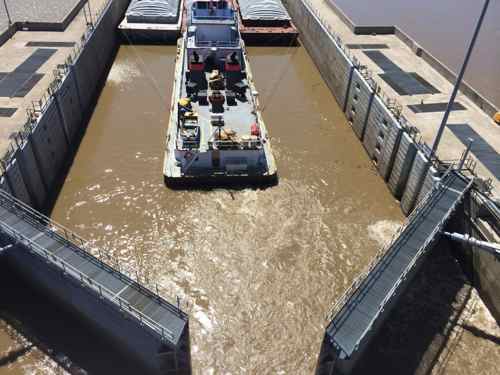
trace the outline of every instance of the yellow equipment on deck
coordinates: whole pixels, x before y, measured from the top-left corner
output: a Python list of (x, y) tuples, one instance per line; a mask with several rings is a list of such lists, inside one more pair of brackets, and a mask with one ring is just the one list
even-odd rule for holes
[(178, 103), (181, 107), (189, 108), (187, 107), (189, 107), (191, 103), (191, 99), (189, 98), (181, 98)]
[(494, 117), (495, 118), (493, 118), (495, 122), (499, 125), (500, 125), (500, 112), (497, 112)]

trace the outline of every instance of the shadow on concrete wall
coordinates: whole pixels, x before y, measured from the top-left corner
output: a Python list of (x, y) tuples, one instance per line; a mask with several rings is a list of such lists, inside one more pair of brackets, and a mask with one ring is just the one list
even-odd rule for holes
[(448, 241), (444, 240), (437, 244), (403, 297), (391, 313), (353, 373), (356, 374), (381, 373), (388, 374), (429, 374), (435, 367), (438, 362), (446, 361), (460, 340), (460, 336), (451, 338), (452, 329), (458, 324), (459, 317), (466, 307), (471, 295), (472, 288), (456, 260), (451, 254)]
[[(24, 281), (21, 276), (7, 266), (0, 258), (0, 319), (2, 326), (11, 326), (9, 333), (21, 346), (0, 358), (0, 373), (3, 367), (12, 364), (29, 352), (33, 346), (51, 358), (70, 374), (121, 374), (126, 375), (147, 374), (147, 371), (131, 359), (129, 355), (118, 348), (114, 342), (103, 339), (101, 334), (93, 327), (85, 324), (70, 312), (61, 309), (58, 304), (29, 284)], [(23, 338), (33, 344), (26, 344)]]

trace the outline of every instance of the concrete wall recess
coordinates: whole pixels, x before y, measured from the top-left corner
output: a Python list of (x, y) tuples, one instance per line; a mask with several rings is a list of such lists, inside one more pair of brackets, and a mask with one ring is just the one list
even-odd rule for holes
[(345, 110), (345, 114), (355, 133), (359, 139), (363, 140), (366, 126), (375, 94), (371, 87), (366, 81), (358, 70), (354, 68), (352, 75), (350, 85), (348, 92)]
[(422, 187), (425, 177), (430, 166), (430, 162), (424, 154), (419, 150), (416, 155), (411, 168), (411, 172), (409, 176), (403, 196), (401, 200), (401, 207), (404, 214), (408, 216), (414, 208), (416, 201)]
[(60, 114), (54, 101), (52, 101), (45, 112), (40, 118), (33, 130), (29, 140), (33, 145), (36, 157), (40, 164), (41, 172), (48, 187), (52, 187), (54, 184), (66, 159), (69, 147), (64, 130), (64, 126)]
[(83, 119), (82, 112), (82, 108), (75, 80), (75, 74), (72, 68), (61, 84), (59, 89), (54, 96), (60, 113), (63, 120), (63, 123), (69, 142), (72, 143), (76, 141), (76, 137), (79, 132)]
[(32, 201), (21, 171), (19, 164), (16, 159), (12, 159), (12, 160), (6, 169), (4, 176), (11, 192), (18, 199), (28, 204), (32, 204)]
[(411, 169), (417, 150), (417, 148), (411, 137), (406, 133), (402, 133), (396, 153), (392, 169), (388, 182), (389, 188), (394, 196), (399, 199), (402, 197)]
[(17, 150), (16, 155), (17, 160), (26, 185), (26, 187), (32, 200), (32, 204), (36, 207), (42, 207), (47, 196), (47, 185), (41, 173), (40, 165), (34, 153), (32, 143), (30, 142), (24, 142), (24, 144)]

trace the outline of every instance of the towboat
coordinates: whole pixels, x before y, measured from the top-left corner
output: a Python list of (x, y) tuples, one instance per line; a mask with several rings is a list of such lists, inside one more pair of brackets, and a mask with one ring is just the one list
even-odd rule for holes
[(277, 171), (268, 132), (259, 107), (259, 96), (255, 87), (243, 40), (240, 34), (236, 12), (231, 2), (224, 0), (219, 1), (193, 0), (188, 6), (187, 27), (178, 45), (170, 119), (166, 139), (166, 146), (164, 164), (164, 175), (166, 184), (172, 187), (210, 183), (224, 185), (233, 183), (238, 184), (273, 184), (277, 182)]

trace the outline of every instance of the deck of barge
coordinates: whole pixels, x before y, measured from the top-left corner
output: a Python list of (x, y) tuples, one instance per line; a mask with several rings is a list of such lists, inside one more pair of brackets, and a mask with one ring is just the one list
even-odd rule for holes
[(175, 41), (179, 38), (183, 24), (184, 6), (184, 0), (158, 0), (143, 2), (136, 0), (131, 1), (123, 20), (118, 27), (124, 37), (125, 41), (130, 43), (153, 44), (175, 44)]

